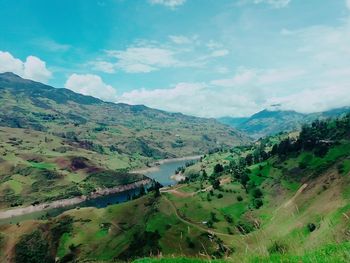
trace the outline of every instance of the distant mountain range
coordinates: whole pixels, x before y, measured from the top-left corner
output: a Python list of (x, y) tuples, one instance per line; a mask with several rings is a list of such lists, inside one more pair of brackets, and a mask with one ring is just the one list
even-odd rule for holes
[(222, 123), (238, 129), (247, 134), (253, 138), (257, 139), (265, 136), (270, 135), (276, 134), (280, 132), (287, 131), (299, 130), (303, 124), (309, 123), (316, 119), (324, 119), (339, 116), (348, 112), (350, 112), (350, 107), (344, 107), (322, 112), (307, 114), (305, 114), (294, 111), (270, 110), (265, 109), (255, 114), (250, 117), (241, 117), (237, 118), (231, 117), (224, 117), (217, 119)]

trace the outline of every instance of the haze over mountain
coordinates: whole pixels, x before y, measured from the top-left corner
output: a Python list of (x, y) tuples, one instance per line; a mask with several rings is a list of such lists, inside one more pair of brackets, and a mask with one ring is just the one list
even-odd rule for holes
[(323, 112), (320, 112), (305, 114), (294, 111), (273, 110), (269, 110), (265, 109), (249, 117), (243, 118), (226, 117), (218, 118), (219, 121), (232, 127), (234, 127), (248, 134), (252, 137), (256, 139), (264, 137), (269, 135), (273, 135), (281, 132), (296, 131), (301, 129), (302, 125), (309, 123), (317, 119), (325, 119), (340, 116), (350, 111), (350, 107), (344, 107), (340, 108), (334, 109)]

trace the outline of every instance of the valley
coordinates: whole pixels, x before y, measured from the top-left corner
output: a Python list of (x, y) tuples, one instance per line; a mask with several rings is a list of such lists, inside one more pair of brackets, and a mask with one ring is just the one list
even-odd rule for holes
[[(16, 250), (16, 255), (32, 249), (39, 255), (38, 248), (24, 248), (21, 243), (35, 235), (38, 240), (50, 248), (47, 258), (54, 252), (61, 262), (78, 261), (125, 261), (134, 259), (139, 262), (196, 262), (202, 260), (216, 259), (225, 262), (344, 262), (348, 261), (350, 216), (348, 186), (350, 182), (350, 155), (349, 116), (325, 122), (316, 122), (305, 128), (298, 134), (284, 134), (266, 138), (252, 145), (217, 150), (201, 157), (198, 162), (184, 164), (177, 171), (185, 176), (186, 180), (174, 186), (153, 190), (131, 201), (102, 208), (83, 207), (66, 211), (61, 215), (21, 221), (0, 226), (2, 237), (6, 241), (3, 254), (8, 260)], [(152, 258), (136, 260), (143, 257)]]
[(97, 0), (66, 0), (0, 1), (0, 263), (350, 263), (350, 0)]

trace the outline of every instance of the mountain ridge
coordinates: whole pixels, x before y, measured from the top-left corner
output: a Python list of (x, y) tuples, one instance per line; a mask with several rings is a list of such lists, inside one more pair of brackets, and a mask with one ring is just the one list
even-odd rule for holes
[(328, 118), (341, 116), (341, 115), (350, 111), (350, 107), (342, 107), (329, 110), (323, 112), (307, 113), (301, 113), (296, 111), (290, 110), (273, 110), (265, 109), (254, 114), (249, 117), (225, 117), (217, 118), (220, 122), (231, 126), (246, 133), (252, 137), (252, 138), (257, 139), (267, 136), (276, 134), (282, 132), (287, 132), (300, 130), (303, 125), (311, 122), (317, 119), (324, 119)]

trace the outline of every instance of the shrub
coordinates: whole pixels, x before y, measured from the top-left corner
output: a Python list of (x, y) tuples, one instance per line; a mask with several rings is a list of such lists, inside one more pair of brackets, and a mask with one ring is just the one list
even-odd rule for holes
[(287, 245), (281, 242), (276, 241), (268, 248), (268, 252), (271, 254), (277, 254), (275, 253), (282, 254), (286, 254), (288, 250), (288, 249)]
[(308, 229), (310, 233), (314, 231), (315, 229), (316, 231), (316, 225), (314, 223), (311, 223), (307, 224), (307, 229)]
[(225, 220), (229, 223), (233, 223), (233, 219), (232, 216), (225, 214), (224, 216)]
[(222, 165), (220, 164), (216, 164), (214, 167), (214, 173), (217, 174), (218, 174), (224, 171), (224, 169)]
[(252, 192), (253, 197), (256, 198), (261, 198), (263, 195), (262, 191), (258, 188), (255, 188)]
[(238, 197), (237, 195), (237, 201), (239, 202), (243, 201), (243, 197), (239, 195)]
[(218, 218), (216, 217), (216, 213), (212, 212), (210, 213), (211, 217), (211, 220), (214, 222), (219, 222)]
[(220, 193), (217, 195), (218, 199), (219, 199), (223, 198), (223, 194)]
[(263, 199), (257, 198), (253, 200), (253, 204), (254, 208), (259, 209), (262, 205), (263, 207), (263, 201), (261, 200)]
[(247, 234), (255, 230), (255, 228), (253, 224), (251, 222), (247, 221), (239, 221), (236, 225), (237, 229), (244, 235), (245, 234)]
[(187, 235), (186, 240), (187, 244), (189, 248), (194, 249), (195, 248), (195, 244)]

